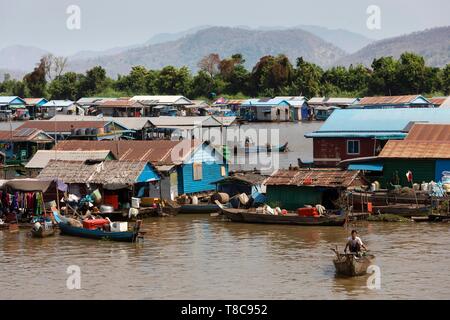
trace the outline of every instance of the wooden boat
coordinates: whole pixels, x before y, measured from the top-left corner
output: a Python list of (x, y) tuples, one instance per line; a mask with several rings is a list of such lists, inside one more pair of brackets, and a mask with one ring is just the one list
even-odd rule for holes
[(30, 232), (32, 237), (37, 238), (42, 238), (49, 237), (55, 235), (56, 231), (56, 229), (53, 225), (49, 226), (45, 226), (47, 227), (41, 225), (40, 227), (33, 227)]
[(367, 202), (371, 202), (373, 206), (385, 206), (391, 204), (405, 204), (416, 205), (417, 203), (422, 204), (431, 204), (431, 199), (428, 193), (420, 192), (421, 191), (416, 192), (416, 197), (413, 195), (409, 195), (399, 194), (391, 191), (385, 190), (378, 191), (369, 191), (365, 192), (353, 191), (349, 195), (349, 201), (353, 206), (355, 210), (360, 210), (362, 205), (366, 209)]
[(363, 254), (363, 256), (358, 256), (353, 253), (345, 254), (337, 252), (337, 250), (331, 249), (336, 252), (336, 256), (333, 260), (334, 265), (336, 269), (337, 274), (351, 277), (364, 275), (367, 273), (367, 269), (373, 262), (376, 256), (369, 254)]
[(68, 223), (66, 219), (55, 212), (54, 215), (55, 219), (58, 224), (61, 234), (86, 238), (104, 240), (108, 240), (126, 242), (136, 242), (136, 240), (142, 236), (141, 231), (140, 233), (141, 220), (137, 221), (133, 231), (116, 232), (112, 232), (99, 229), (93, 230), (80, 227), (73, 226)]
[(198, 205), (192, 204), (187, 204), (181, 205), (180, 209), (179, 209), (178, 213), (183, 214), (205, 214), (216, 213), (221, 211), (221, 209), (217, 204), (213, 204), (209, 203), (210, 204), (196, 204)]
[(430, 222), (430, 220), (429, 216), (412, 216), (411, 219), (415, 222)]
[(249, 146), (239, 147), (235, 146), (234, 151), (236, 153), (258, 153), (279, 152), (283, 152), (287, 151), (288, 142), (284, 143), (286, 144), (275, 146), (267, 145), (253, 146)]
[(390, 204), (392, 205), (377, 206), (373, 206), (373, 213), (386, 214), (392, 214), (404, 217), (421, 216), (427, 216), (431, 210), (431, 206), (426, 205), (396, 204)]
[(314, 226), (343, 226), (346, 222), (346, 214), (338, 215), (333, 215), (316, 217), (308, 216), (300, 216), (296, 213), (288, 213), (285, 215), (276, 215), (256, 213), (256, 209), (232, 209), (222, 208), (221, 211), (225, 217), (234, 222), (250, 223), (269, 224), (282, 224), (291, 225)]
[(444, 214), (429, 214), (428, 216), (428, 220), (431, 222), (440, 222), (449, 221), (450, 219), (450, 215)]

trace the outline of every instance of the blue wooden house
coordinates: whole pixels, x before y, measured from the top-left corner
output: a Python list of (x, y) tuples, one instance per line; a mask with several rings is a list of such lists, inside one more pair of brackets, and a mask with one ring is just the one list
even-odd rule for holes
[(183, 163), (177, 167), (178, 185), (178, 194), (188, 194), (216, 190), (215, 182), (228, 176), (228, 164), (221, 154), (212, 146), (206, 143), (203, 143), (196, 148), (195, 148)]
[(241, 104), (240, 113), (240, 117), (248, 121), (290, 121), (290, 105), (285, 99), (275, 98), (262, 98), (260, 99), (250, 99), (246, 100)]

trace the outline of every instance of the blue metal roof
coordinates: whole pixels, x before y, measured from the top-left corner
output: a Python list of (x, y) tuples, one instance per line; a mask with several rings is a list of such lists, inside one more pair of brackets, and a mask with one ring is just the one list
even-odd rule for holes
[(307, 133), (304, 136), (307, 138), (329, 138), (333, 137), (340, 138), (338, 137), (349, 138), (375, 138), (379, 140), (395, 140), (395, 139), (399, 140), (403, 139), (407, 136), (407, 132), (397, 132), (375, 131), (371, 131), (349, 132), (325, 132), (315, 131), (317, 132)]
[(450, 123), (450, 109), (428, 108), (404, 108), (400, 109), (337, 109), (332, 113), (319, 130), (304, 136), (312, 137), (318, 134), (329, 134), (326, 136), (335, 136), (336, 133), (371, 133), (399, 133), (408, 131), (408, 125), (412, 122), (420, 122), (439, 123), (443, 124)]
[(357, 170), (376, 171), (381, 171), (383, 170), (383, 166), (382, 164), (374, 163), (358, 163), (356, 164), (351, 164), (348, 166), (348, 170)]
[(253, 98), (255, 99), (249, 99), (244, 101), (241, 105), (242, 106), (268, 106), (285, 105), (289, 105), (289, 103), (284, 99), (279, 98), (265, 99)]

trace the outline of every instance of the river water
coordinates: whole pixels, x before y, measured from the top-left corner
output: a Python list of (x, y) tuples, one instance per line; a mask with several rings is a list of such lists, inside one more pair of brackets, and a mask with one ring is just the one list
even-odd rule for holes
[[(15, 233), (0, 230), (0, 299), (92, 299), (336, 299), (448, 299), (450, 292), (450, 241), (449, 224), (360, 222), (347, 228), (341, 227), (311, 227), (256, 225), (233, 223), (204, 215), (181, 215), (174, 217), (147, 219), (144, 223), (146, 238), (143, 244), (133, 244), (91, 240), (59, 235), (44, 239), (29, 238), (25, 230)], [(335, 275), (332, 260), (334, 253), (329, 249), (337, 245), (342, 246), (351, 228), (357, 228), (362, 238), (376, 256), (376, 264), (381, 269), (381, 288), (377, 290), (368, 289), (366, 283), (368, 276), (353, 278), (342, 278)], [(81, 273), (81, 289), (67, 290), (67, 268), (72, 265), (80, 266)]]
[[(203, 215), (181, 215), (174, 217), (146, 219), (144, 227), (147, 234), (143, 245), (90, 240), (57, 235), (46, 239), (31, 239), (25, 229), (16, 234), (0, 230), (0, 299), (92, 299), (338, 299), (448, 299), (450, 292), (450, 241), (448, 224), (361, 222), (348, 228), (336, 227), (304, 227), (238, 224)], [(332, 261), (334, 253), (329, 249), (338, 245), (342, 248), (351, 228), (358, 228), (363, 239), (377, 258), (375, 262), (381, 272), (381, 289), (370, 290), (366, 284), (367, 276), (352, 278), (335, 277)], [(257, 167), (270, 171), (297, 163), (297, 158), (308, 161), (312, 160), (312, 142), (302, 137), (304, 133), (316, 130), (322, 123), (251, 124), (248, 128), (264, 129), (277, 129), (281, 144), (288, 140), (291, 152), (281, 154), (269, 165), (253, 164), (255, 155), (240, 160), (245, 164), (232, 165), (232, 170)], [(81, 289), (69, 290), (66, 284), (68, 266), (80, 266), (81, 274)]]

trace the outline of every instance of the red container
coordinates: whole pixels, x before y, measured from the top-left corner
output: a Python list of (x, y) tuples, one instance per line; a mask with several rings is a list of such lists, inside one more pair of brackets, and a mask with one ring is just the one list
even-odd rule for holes
[(109, 205), (113, 207), (116, 211), (119, 207), (119, 204), (118, 195), (105, 195), (104, 197), (104, 201), (103, 201), (105, 205)]
[(315, 207), (313, 208), (298, 208), (298, 210), (297, 211), (299, 216), (310, 216), (315, 217), (320, 215)]
[(105, 219), (96, 219), (94, 220), (83, 220), (83, 227), (90, 230), (94, 230), (98, 228), (102, 228), (104, 225), (109, 223), (109, 221)]

